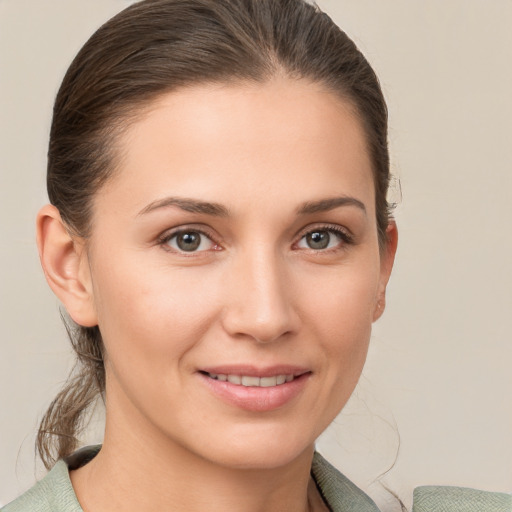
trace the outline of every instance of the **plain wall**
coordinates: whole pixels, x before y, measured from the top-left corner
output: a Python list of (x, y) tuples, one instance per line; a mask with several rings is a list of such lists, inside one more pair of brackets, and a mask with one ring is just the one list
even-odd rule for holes
[[(506, 492), (512, 492), (512, 340), (510, 321), (512, 314), (512, 29), (512, 2), (508, 0), (385, 0), (319, 0), (320, 4), (356, 42), (378, 72), (389, 105), (392, 170), (400, 179), (404, 197), (396, 212), (400, 233), (399, 249), (385, 315), (375, 326), (368, 362), (354, 398), (317, 444), (321, 452), (376, 499), (385, 510), (396, 510), (396, 504), (376, 480), (383, 471), (382, 482), (400, 495), (409, 506), (413, 487), (422, 484), (452, 484)], [(72, 361), (56, 300), (46, 286), (38, 260), (33, 236), (36, 210), (45, 202), (45, 158), (52, 104), (58, 85), (73, 56), (97, 26), (131, 2), (124, 0), (0, 0), (0, 317), (1, 327), (0, 388), (0, 505), (12, 499), (44, 473), (40, 464), (35, 465), (34, 440), (38, 419), (65, 378)]]

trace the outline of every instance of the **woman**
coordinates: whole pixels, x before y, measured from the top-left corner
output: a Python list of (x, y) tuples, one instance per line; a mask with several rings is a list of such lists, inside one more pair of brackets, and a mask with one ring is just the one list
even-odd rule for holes
[[(373, 502), (314, 452), (314, 441), (348, 401), (363, 367), (372, 323), (382, 314), (397, 241), (396, 225), (389, 217), (386, 194), (389, 179), (386, 106), (374, 72), (352, 42), (322, 13), (300, 0), (161, 0), (136, 3), (104, 25), (84, 46), (69, 69), (56, 100), (49, 148), (48, 189), (51, 202), (38, 215), (38, 245), (46, 278), (74, 323), (69, 328), (80, 366), (42, 420), (37, 448), (51, 472), (41, 483), (5, 510), (316, 510), (377, 510)], [(99, 394), (105, 398), (106, 422), (103, 446), (73, 453), (82, 415)]]

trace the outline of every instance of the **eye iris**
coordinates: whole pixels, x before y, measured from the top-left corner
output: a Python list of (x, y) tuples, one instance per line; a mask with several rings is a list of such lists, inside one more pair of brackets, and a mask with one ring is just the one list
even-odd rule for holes
[(318, 231), (310, 233), (306, 236), (306, 240), (309, 247), (313, 249), (324, 249), (328, 247), (330, 240), (330, 234), (326, 231)]
[(187, 233), (182, 233), (178, 235), (176, 241), (177, 245), (181, 250), (189, 252), (194, 251), (199, 247), (201, 242), (201, 238), (199, 233), (191, 232), (185, 232)]

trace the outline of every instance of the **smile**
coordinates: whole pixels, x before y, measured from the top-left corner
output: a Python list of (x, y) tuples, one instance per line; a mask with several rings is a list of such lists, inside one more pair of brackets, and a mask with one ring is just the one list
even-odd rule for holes
[(286, 365), (275, 367), (262, 368), (258, 369), (250, 366), (231, 367), (227, 366), (200, 370), (198, 374), (202, 381), (213, 395), (231, 406), (254, 412), (262, 412), (274, 410), (282, 407), (296, 399), (308, 385), (313, 372), (305, 368), (294, 367)]
[(295, 377), (293, 374), (286, 374), (264, 377), (241, 375), (208, 373), (208, 376), (213, 379), (247, 387), (272, 387), (281, 385), (293, 381)]

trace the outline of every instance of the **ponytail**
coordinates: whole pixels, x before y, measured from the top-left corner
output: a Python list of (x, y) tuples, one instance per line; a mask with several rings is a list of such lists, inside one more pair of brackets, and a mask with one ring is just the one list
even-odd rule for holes
[(63, 388), (51, 403), (43, 417), (39, 427), (36, 444), (37, 450), (46, 468), (50, 469), (58, 459), (66, 457), (76, 450), (79, 442), (78, 438), (87, 424), (87, 414), (98, 397), (103, 395), (105, 388), (105, 374), (101, 334), (98, 327), (80, 327), (70, 319), (62, 315), (63, 320), (74, 351), (77, 357), (75, 364)]

